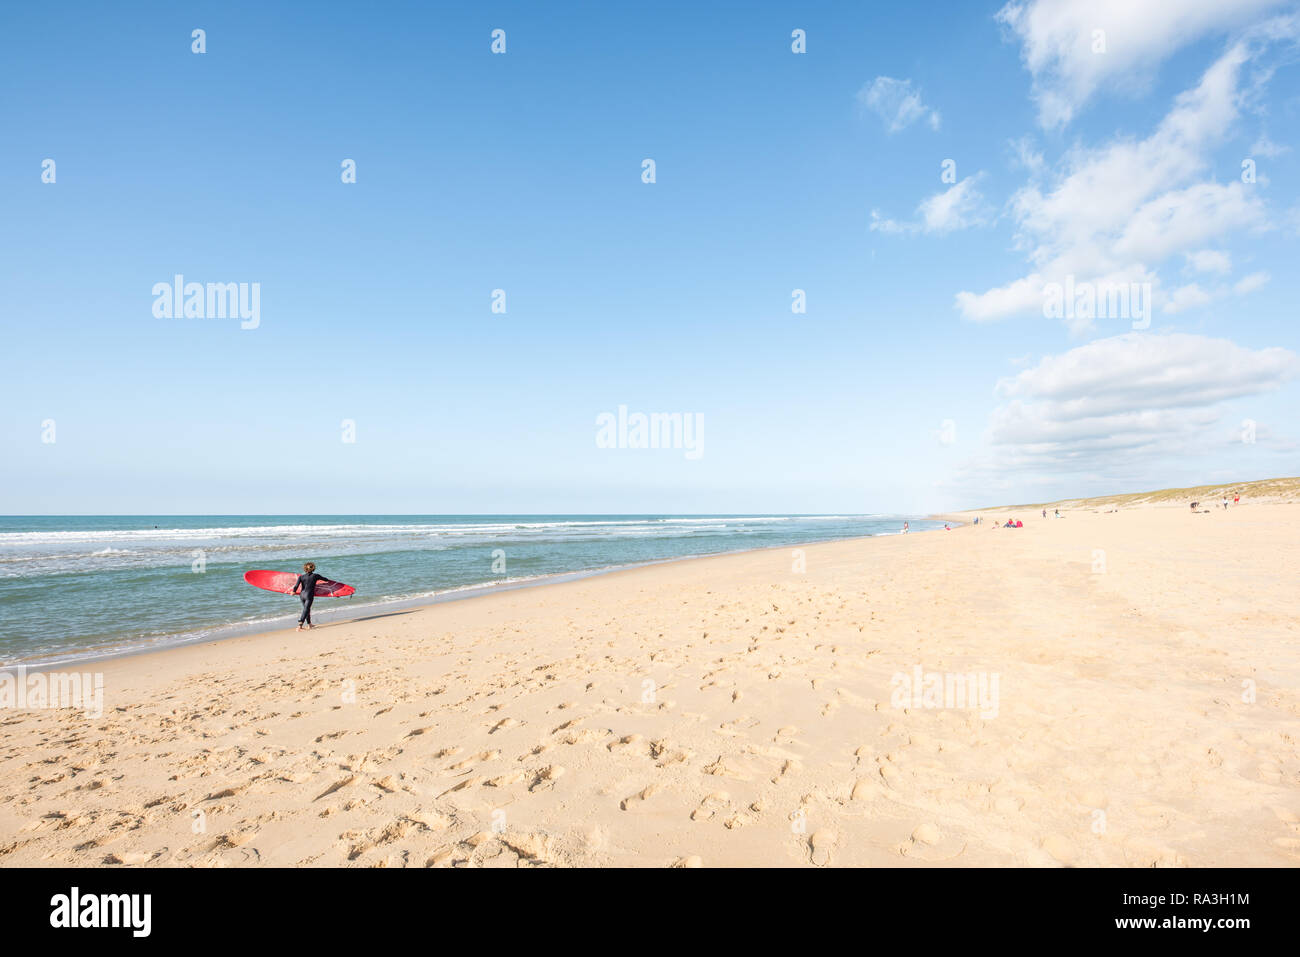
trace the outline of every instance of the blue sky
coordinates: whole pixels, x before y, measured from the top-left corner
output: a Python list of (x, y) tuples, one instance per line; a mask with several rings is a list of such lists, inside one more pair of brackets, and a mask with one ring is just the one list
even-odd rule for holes
[[(856, 4), (571, 4), (355, 5), (153, 4), (12, 9), (0, 42), (4, 375), (0, 383), (0, 513), (412, 512), (903, 512), (1300, 473), (1296, 410), (1300, 87), (1295, 3), (1175, 1), (1144, 11), (1121, 2), (1028, 2), (915, 8)], [(153, 287), (181, 273), (188, 281), (260, 284), (258, 328), (229, 319), (155, 317)], [(619, 408), (699, 417), (704, 450), (598, 448), (596, 417)], [(1149, 328), (1112, 316), (1046, 318), (1045, 288), (1066, 278), (1153, 290)], [(490, 311), (493, 289), (506, 291), (506, 314)], [(792, 290), (806, 291), (807, 313), (791, 312)], [(506, 31), (506, 53), (491, 53), (492, 30)], [(792, 53), (792, 30), (806, 31), (807, 53)], [(206, 53), (192, 53), (192, 30), (206, 31)], [(341, 182), (343, 160), (356, 161), (357, 182)], [(642, 182), (643, 159), (656, 161), (656, 182)], [(342, 442), (342, 420), (355, 421), (355, 442)]]

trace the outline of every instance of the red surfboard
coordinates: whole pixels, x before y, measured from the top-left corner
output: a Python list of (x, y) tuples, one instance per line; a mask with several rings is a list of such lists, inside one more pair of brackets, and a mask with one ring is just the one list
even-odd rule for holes
[[(244, 580), (251, 585), (266, 590), (286, 594), (292, 594), (298, 580), (298, 573), (267, 570), (250, 570), (244, 574)], [(346, 597), (355, 593), (355, 587), (335, 581), (321, 580), (316, 583), (314, 593), (316, 597)]]

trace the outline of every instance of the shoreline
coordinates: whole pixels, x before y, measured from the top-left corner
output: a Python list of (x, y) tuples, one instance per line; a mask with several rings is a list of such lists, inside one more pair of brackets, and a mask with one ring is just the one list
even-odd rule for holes
[[(647, 567), (757, 552), (806, 547), (819, 544), (889, 538), (902, 532), (791, 543), (651, 560), (627, 564), (552, 573), (519, 580), (474, 584), (423, 595), (380, 599), (370, 604), (313, 609), (313, 616), (329, 616), (320, 624), (341, 625), (380, 613), (387, 613), (485, 597), (514, 590), (547, 586)], [(0, 673), (21, 668), (28, 673), (50, 672), (65, 667), (75, 670), (80, 665), (155, 654), (239, 638), (253, 637), (295, 629), (296, 619), (293, 611), (280, 616), (255, 622), (223, 624), (211, 627), (221, 634), (205, 634), (182, 640), (170, 640), (185, 634), (161, 636), (156, 646), (137, 647), (127, 646), (98, 653), (74, 653), (66, 657), (46, 660), (22, 660), (0, 664)], [(921, 529), (912, 534), (919, 534), (943, 529)], [(282, 620), (286, 623), (280, 628), (267, 627)], [(345, 611), (350, 606), (358, 615), (347, 615)], [(944, 521), (946, 519), (926, 516), (926, 520)]]
[[(93, 717), (73, 707), (5, 711), (0, 722), (0, 866), (534, 867), (539, 866), (1204, 866), (1295, 867), (1300, 861), (1300, 598), (1278, 569), (1300, 563), (1300, 508), (1254, 502), (1249, 509), (1201, 513), (1158, 507), (1071, 513), (1067, 522), (1026, 514), (1020, 530), (962, 526), (945, 535), (889, 535), (811, 544), (792, 557), (784, 546), (674, 561), (369, 616), (307, 632), (268, 632), (103, 661), (103, 712)], [(978, 678), (979, 699), (899, 695), (920, 668), (921, 679)]]

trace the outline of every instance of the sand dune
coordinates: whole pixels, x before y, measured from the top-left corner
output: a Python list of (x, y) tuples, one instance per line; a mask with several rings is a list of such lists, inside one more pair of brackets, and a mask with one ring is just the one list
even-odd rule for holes
[[(1070, 512), (1059, 522), (1025, 510), (1020, 531), (984, 526), (691, 560), (318, 628), (249, 637), (102, 663), (107, 701), (98, 720), (71, 709), (0, 713), (0, 865), (637, 866), (1294, 865), (1300, 862), (1300, 597), (1300, 505), (1252, 504), (1193, 516), (1185, 505)], [(969, 676), (985, 700), (931, 699), (900, 684), (919, 670), (924, 680)]]

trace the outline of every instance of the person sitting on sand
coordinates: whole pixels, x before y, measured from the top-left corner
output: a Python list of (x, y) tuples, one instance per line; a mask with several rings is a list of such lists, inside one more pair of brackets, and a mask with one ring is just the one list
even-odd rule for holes
[(302, 603), (302, 612), (298, 621), (297, 631), (303, 631), (304, 622), (309, 631), (313, 626), (311, 619), (311, 610), (315, 595), (315, 587), (318, 582), (328, 580), (316, 573), (316, 566), (313, 562), (304, 563), (303, 572), (298, 577), (292, 594), (300, 595)]

